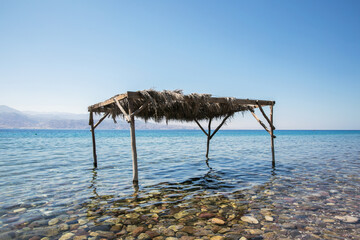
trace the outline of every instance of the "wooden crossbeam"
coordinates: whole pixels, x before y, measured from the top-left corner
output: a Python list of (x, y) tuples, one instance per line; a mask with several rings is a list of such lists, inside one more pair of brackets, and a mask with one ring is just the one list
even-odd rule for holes
[(94, 126), (94, 130), (109, 114), (111, 113), (106, 113)]
[(123, 99), (127, 98), (127, 94), (120, 94), (118, 95), (117, 95), (111, 98), (100, 103), (95, 104), (88, 107), (88, 109), (89, 111), (94, 110), (98, 108), (106, 106), (113, 103), (115, 98), (116, 99), (119, 101)]
[(229, 115), (225, 117), (221, 123), (215, 130), (211, 135), (210, 138), (211, 140), (212, 138), (222, 126), (225, 122), (230, 116), (231, 115)]
[(207, 137), (208, 136), (208, 132), (207, 134), (206, 131), (204, 129), (196, 119), (194, 119), (194, 120), (200, 128), (204, 133)]
[(273, 128), (275, 131), (275, 128), (270, 120), (265, 113), (262, 107), (258, 102), (257, 104), (258, 106), (265, 119), (266, 119), (272, 129)]
[(151, 102), (149, 100), (146, 102), (141, 106), (139, 106), (141, 107), (134, 112), (132, 113), (131, 114), (130, 116), (135, 116), (136, 115), (146, 108), (146, 106)]
[(121, 105), (120, 104), (119, 102), (115, 97), (114, 100), (119, 109), (121, 110), (127, 121), (128, 122), (130, 122), (130, 117), (129, 116)]

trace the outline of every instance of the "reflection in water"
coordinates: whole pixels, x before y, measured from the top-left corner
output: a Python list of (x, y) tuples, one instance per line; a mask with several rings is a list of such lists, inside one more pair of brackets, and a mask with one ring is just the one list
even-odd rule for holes
[(97, 168), (93, 168), (92, 170), (92, 174), (91, 185), (88, 187), (92, 189), (92, 191), (96, 198), (100, 198), (100, 196), (98, 194), (96, 188), (97, 190), (96, 184), (97, 186)]
[[(154, 185), (142, 187), (140, 191), (137, 185), (132, 194), (124, 195), (99, 195), (97, 192), (97, 169), (92, 169), (93, 177), (89, 188), (92, 188), (93, 195), (92, 200), (84, 205), (91, 213), (94, 208), (112, 209), (115, 205), (115, 208), (125, 211), (134, 211), (134, 207), (155, 207), (161, 205), (168, 205), (175, 208), (177, 204), (186, 205), (192, 204), (190, 202), (209, 197), (234, 199), (241, 200), (245, 190), (238, 190), (227, 177), (225, 173), (211, 169), (201, 177), (196, 177), (177, 183), (164, 182)], [(270, 173), (274, 176), (266, 183), (258, 186), (258, 189), (264, 189), (272, 185), (276, 174), (273, 168)]]
[(209, 158), (206, 159), (206, 164), (209, 169), (212, 169), (209, 164)]
[(275, 165), (272, 165), (271, 175), (274, 177), (277, 175), (276, 170), (276, 169)]

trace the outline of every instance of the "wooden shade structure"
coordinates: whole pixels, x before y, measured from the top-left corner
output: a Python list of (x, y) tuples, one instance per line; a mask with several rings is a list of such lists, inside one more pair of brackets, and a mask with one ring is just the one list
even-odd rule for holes
[[(133, 167), (133, 180), (134, 184), (138, 184), (138, 173), (136, 143), (135, 132), (135, 116), (146, 121), (151, 119), (157, 122), (173, 120), (185, 121), (189, 122), (194, 120), (207, 137), (207, 146), (206, 157), (208, 160), (210, 140), (224, 124), (226, 120), (238, 112), (250, 111), (254, 117), (270, 135), (271, 139), (272, 159), (273, 167), (275, 165), (274, 140), (275, 136), (272, 132), (276, 129), (273, 124), (273, 108), (275, 101), (212, 97), (210, 94), (194, 94), (184, 95), (181, 90), (167, 91), (144, 90), (144, 91), (131, 92), (129, 91), (123, 94), (119, 94), (102, 102), (89, 106), (88, 110), (90, 114), (89, 123), (91, 127), (93, 146), (94, 167), (97, 167), (97, 161), (95, 137), (95, 128), (107, 117), (112, 117), (115, 122), (116, 117), (123, 117), (130, 125)], [(268, 123), (269, 128), (259, 119), (255, 113), (255, 108), (258, 108)], [(213, 119), (222, 119), (220, 125), (211, 133), (211, 123)], [(203, 128), (199, 122), (201, 120), (208, 120), (208, 132)], [(98, 122), (94, 125), (93, 114), (104, 114)], [(270, 119), (263, 109), (264, 106), (270, 106)]]

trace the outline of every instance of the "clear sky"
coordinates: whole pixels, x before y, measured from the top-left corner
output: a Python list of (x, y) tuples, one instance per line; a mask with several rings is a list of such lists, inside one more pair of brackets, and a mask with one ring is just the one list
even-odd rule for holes
[[(360, 129), (360, 1), (321, 0), (277, 1), (117, 1), (0, 1), (0, 104), (23, 110), (86, 113), (87, 106), (104, 100), (116, 94), (130, 90), (157, 89), (183, 89), (185, 93), (210, 93), (216, 96), (276, 100), (274, 117), (277, 129)], [(234, 128), (260, 128), (249, 113), (243, 118), (240, 113), (229, 125)]]

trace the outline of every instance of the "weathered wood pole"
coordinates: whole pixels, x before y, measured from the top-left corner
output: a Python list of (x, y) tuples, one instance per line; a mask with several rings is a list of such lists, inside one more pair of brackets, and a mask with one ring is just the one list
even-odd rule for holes
[(138, 185), (138, 173), (137, 154), (136, 146), (135, 127), (135, 122), (134, 115), (132, 115), (134, 109), (133, 108), (132, 100), (128, 98), (129, 106), (130, 125), (130, 127), (131, 141), (133, 166), (133, 183), (134, 185)]
[(212, 118), (210, 118), (209, 121), (208, 126), (207, 141), (207, 145), (206, 158), (209, 159), (208, 156), (209, 152), (209, 148), (211, 136), (211, 124)]
[(271, 131), (271, 142), (272, 158), (272, 166), (275, 167), (275, 159), (274, 142), (274, 137), (273, 133), (274, 129), (273, 120), (273, 105), (270, 105), (270, 119), (271, 125), (270, 123), (271, 127), (270, 125)]
[(89, 123), (91, 127), (92, 137), (93, 153), (93, 157), (94, 163), (93, 161), (94, 168), (97, 168), (97, 161), (96, 148), (95, 135), (95, 131), (93, 117), (93, 113), (94, 112), (90, 111), (90, 119)]

